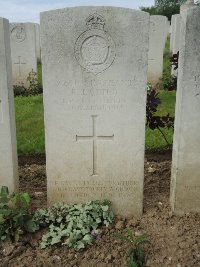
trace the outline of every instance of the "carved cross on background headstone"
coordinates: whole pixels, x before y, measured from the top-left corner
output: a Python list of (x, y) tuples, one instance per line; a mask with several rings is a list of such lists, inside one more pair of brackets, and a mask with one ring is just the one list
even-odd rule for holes
[(98, 136), (96, 133), (96, 121), (97, 115), (93, 115), (91, 116), (92, 118), (93, 130), (93, 134), (90, 136), (80, 136), (76, 135), (76, 141), (92, 141), (93, 143), (93, 169), (92, 176), (98, 175), (97, 174), (97, 141), (99, 140), (106, 141), (110, 141), (114, 139), (114, 134), (111, 136)]
[(21, 76), (21, 65), (27, 64), (23, 62), (21, 62), (21, 56), (18, 56), (18, 62), (14, 63), (15, 64), (19, 66), (19, 76)]

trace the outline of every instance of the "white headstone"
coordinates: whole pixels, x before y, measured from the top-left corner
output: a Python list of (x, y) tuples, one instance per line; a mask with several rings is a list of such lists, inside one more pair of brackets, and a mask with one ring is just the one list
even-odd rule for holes
[(191, 8), (195, 7), (194, 0), (187, 0), (185, 4), (181, 5), (180, 9), (180, 13), (181, 13), (186, 10)]
[(200, 212), (200, 176), (199, 172), (200, 160), (200, 48), (200, 7), (192, 8), (183, 13), (183, 21), (181, 35), (182, 36), (179, 61), (179, 70), (177, 95), (175, 121), (175, 127), (173, 149), (172, 174), (171, 189), (171, 204), (175, 213), (180, 214), (191, 212)]
[(178, 17), (181, 15), (179, 14), (175, 14), (177, 15), (172, 15), (171, 22), (170, 37), (170, 52), (173, 52), (174, 36), (175, 36), (175, 23), (176, 17)]
[(174, 26), (173, 38), (172, 41), (173, 41), (172, 52), (174, 54), (178, 54), (176, 53), (180, 50), (181, 36), (181, 15), (179, 15), (175, 17)]
[(150, 17), (150, 29), (149, 44), (148, 65), (148, 81), (152, 83), (153, 84), (157, 83), (162, 76), (163, 70), (163, 57), (164, 47), (166, 40), (166, 28), (167, 18), (164, 16), (155, 15)]
[(48, 199), (49, 203), (60, 201), (71, 203), (99, 199), (108, 199), (112, 201), (114, 210), (117, 214), (126, 215), (141, 215), (143, 205), (143, 179), (144, 157), (145, 120), (147, 69), (149, 15), (144, 12), (121, 8), (111, 7), (77, 7), (45, 12), (41, 14), (41, 43), (43, 70), (46, 143)]
[(35, 24), (36, 38), (36, 51), (37, 61), (40, 62), (41, 62), (41, 55), (40, 40), (40, 25), (36, 23)]
[(10, 25), (11, 37), (11, 50), (12, 58), (13, 80), (13, 84), (16, 85), (24, 85), (26, 88), (28, 85), (27, 78), (30, 72), (32, 71), (37, 72), (37, 68), (36, 47), (36, 32), (34, 23), (11, 23)]
[(17, 160), (16, 137), (15, 123), (14, 104), (12, 82), (12, 72), (11, 59), (10, 40), (9, 21), (0, 17), (0, 187), (4, 186), (8, 187), (10, 192), (13, 192), (18, 189), (18, 181)]

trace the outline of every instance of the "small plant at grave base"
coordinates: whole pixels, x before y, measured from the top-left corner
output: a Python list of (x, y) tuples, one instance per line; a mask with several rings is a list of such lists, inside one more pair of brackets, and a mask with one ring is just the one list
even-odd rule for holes
[(32, 70), (33, 71), (29, 72), (27, 79), (28, 84), (29, 84), (28, 88), (25, 87), (23, 82), (21, 82), (13, 86), (14, 91), (14, 95), (17, 96), (23, 96), (27, 97), (28, 96), (32, 96), (42, 94), (42, 89), (39, 85), (37, 75), (37, 73)]
[(27, 89), (24, 85), (24, 83), (22, 82), (18, 82), (17, 84), (13, 85), (14, 96), (28, 96)]
[(22, 193), (22, 192), (14, 194), (9, 194), (8, 188), (4, 185), (1, 189), (0, 196), (0, 241), (3, 241), (9, 238), (12, 240), (18, 241), (21, 235), (25, 232), (34, 232), (39, 229), (36, 223), (32, 220), (32, 216), (30, 214), (28, 210), (30, 205), (30, 200), (31, 202), (30, 196), (26, 193)]
[(150, 85), (148, 85), (147, 90), (147, 95), (146, 114), (146, 126), (153, 130), (158, 129), (162, 135), (166, 142), (169, 147), (169, 143), (165, 135), (161, 129), (164, 128), (173, 128), (174, 126), (174, 117), (171, 117), (169, 113), (164, 116), (162, 116), (156, 115), (157, 110), (159, 105), (161, 104), (161, 100), (159, 97), (159, 93)]
[(145, 252), (143, 246), (146, 243), (150, 243), (145, 234), (139, 235), (140, 236), (135, 236), (131, 230), (132, 229), (127, 229), (126, 233), (124, 234), (116, 233), (115, 236), (120, 240), (126, 242), (130, 246), (128, 250), (128, 267), (146, 267), (146, 263)]
[(38, 209), (34, 216), (34, 220), (41, 226), (49, 228), (49, 232), (42, 236), (41, 248), (45, 248), (51, 245), (58, 244), (67, 246), (71, 248), (81, 249), (87, 247), (85, 246), (90, 245), (96, 240), (100, 240), (100, 231), (99, 227), (103, 225), (109, 226), (113, 222), (114, 216), (110, 208), (111, 203), (108, 201), (92, 201), (85, 204), (79, 204), (69, 205), (61, 203), (55, 204), (47, 209)]
[(29, 74), (27, 78), (28, 83), (29, 81), (29, 86), (28, 91), (29, 91), (31, 95), (37, 95), (43, 92), (41, 90), (39, 87), (37, 75), (37, 73), (32, 70)]

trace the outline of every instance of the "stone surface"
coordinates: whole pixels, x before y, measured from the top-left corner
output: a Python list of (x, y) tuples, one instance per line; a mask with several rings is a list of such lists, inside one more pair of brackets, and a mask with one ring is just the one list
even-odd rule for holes
[(187, 0), (187, 2), (185, 4), (181, 5), (180, 9), (180, 13), (181, 13), (186, 10), (191, 8), (195, 7), (194, 0)]
[(176, 113), (173, 152), (172, 172), (171, 191), (171, 204), (175, 213), (180, 214), (188, 212), (200, 212), (200, 176), (199, 172), (200, 160), (200, 125), (199, 121), (200, 113), (200, 52), (199, 48), (200, 46), (200, 8), (196, 7), (188, 10), (182, 14), (183, 20), (183, 24), (181, 34), (182, 38), (181, 43), (179, 65), (178, 85), (177, 94)]
[(171, 22), (170, 37), (170, 52), (173, 52), (174, 36), (175, 36), (175, 22), (176, 18), (180, 16), (180, 14), (175, 14), (177, 15), (172, 15)]
[(142, 213), (143, 193), (144, 147), (145, 131), (145, 109), (146, 97), (149, 15), (143, 12), (120, 8), (108, 7), (79, 7), (41, 13), (41, 42), (43, 69), (44, 101), (46, 137), (48, 203), (63, 201), (69, 203), (84, 202), (89, 200), (108, 199), (112, 201), (114, 211), (118, 214), (126, 216), (133, 215), (137, 216)]
[(13, 80), (13, 84), (16, 85), (24, 85), (26, 88), (28, 85), (27, 78), (29, 74), (32, 70), (37, 73), (37, 69), (36, 46), (36, 31), (34, 23), (12, 23), (10, 24), (11, 40), (11, 50), (12, 58)]
[(172, 53), (175, 54), (179, 51), (181, 43), (181, 15), (179, 15), (175, 17), (174, 25), (174, 29), (172, 41), (173, 41), (172, 49)]
[(35, 24), (36, 38), (36, 51), (37, 61), (40, 62), (41, 62), (41, 55), (40, 40), (40, 25), (36, 23)]
[(3, 186), (8, 186), (10, 192), (17, 190), (18, 186), (17, 158), (16, 139), (14, 107), (13, 91), (12, 84), (12, 72), (11, 59), (10, 40), (9, 21), (0, 17), (0, 188)]
[(156, 15), (150, 17), (150, 27), (149, 44), (148, 65), (148, 81), (152, 83), (152, 84), (156, 84), (162, 76), (163, 68), (163, 56), (164, 48), (166, 40), (166, 31), (167, 17), (163, 16)]

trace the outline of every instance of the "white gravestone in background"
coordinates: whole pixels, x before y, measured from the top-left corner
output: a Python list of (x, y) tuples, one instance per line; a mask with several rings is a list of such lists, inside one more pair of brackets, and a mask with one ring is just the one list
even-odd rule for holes
[(37, 61), (40, 62), (41, 62), (41, 55), (40, 40), (40, 25), (36, 23), (35, 24), (36, 38), (36, 51)]
[(171, 204), (175, 213), (180, 214), (191, 212), (200, 212), (200, 173), (199, 169), (200, 165), (200, 48), (200, 7), (192, 8), (182, 14), (183, 20), (181, 35), (182, 36), (179, 61), (179, 69), (175, 121), (175, 128), (173, 146), (172, 177), (171, 186)]
[(12, 23), (10, 24), (11, 44), (12, 63), (13, 75), (13, 84), (16, 85), (24, 85), (26, 88), (28, 85), (27, 78), (30, 72), (32, 71), (37, 72), (37, 68), (36, 47), (36, 32), (34, 23)]
[(194, 0), (187, 0), (185, 4), (184, 2), (183, 6), (182, 4), (180, 8), (180, 13), (181, 13), (186, 10), (191, 8), (195, 7)]
[(175, 14), (177, 15), (172, 15), (171, 22), (170, 37), (170, 52), (173, 52), (174, 39), (175, 33), (175, 22), (177, 17), (180, 17), (180, 14)]
[(18, 181), (17, 160), (16, 137), (15, 121), (14, 106), (13, 91), (12, 84), (12, 72), (11, 59), (10, 40), (9, 21), (0, 17), (0, 188), (6, 185), (11, 193), (18, 189)]
[(155, 15), (150, 17), (150, 27), (149, 44), (148, 65), (148, 81), (152, 83), (152, 84), (156, 84), (162, 76), (163, 70), (163, 61), (164, 45), (166, 41), (166, 24), (167, 18), (164, 16), (159, 16)]
[(177, 16), (176, 16), (174, 24), (174, 32), (173, 41), (172, 52), (173, 54), (177, 54), (178, 50), (179, 52), (181, 41), (181, 15)]
[(144, 12), (127, 9), (111, 7), (78, 7), (45, 12), (41, 14), (41, 41), (43, 72), (46, 143), (48, 203), (60, 201), (71, 203), (84, 202), (89, 200), (108, 199), (112, 201), (114, 210), (117, 214), (139, 216), (142, 212), (143, 198), (144, 152), (147, 66), (149, 15)]
[[(166, 41), (170, 33), (170, 22), (167, 18), (166, 16), (166, 27), (165, 25), (166, 31)], [(164, 47), (165, 49), (165, 46), (166, 42), (165, 42)]]

